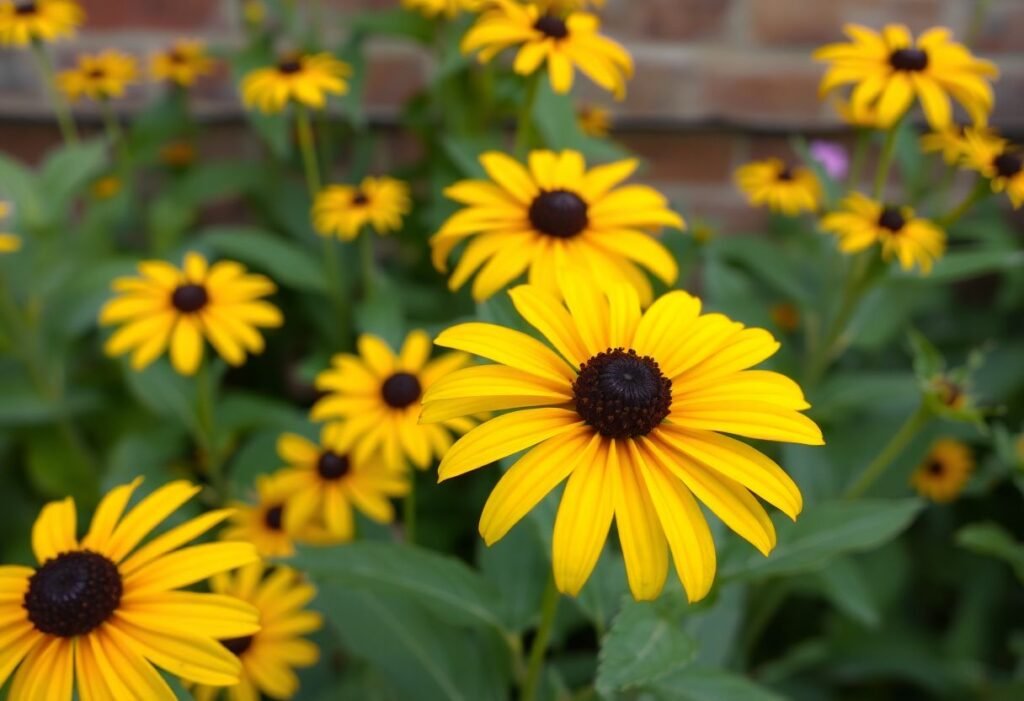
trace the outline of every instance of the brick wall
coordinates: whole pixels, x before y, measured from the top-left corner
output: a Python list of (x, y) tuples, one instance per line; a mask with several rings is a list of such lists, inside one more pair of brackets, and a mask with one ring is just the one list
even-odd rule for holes
[[(687, 205), (687, 212), (723, 219), (737, 227), (757, 224), (740, 204), (730, 184), (732, 168), (752, 156), (786, 150), (786, 136), (795, 131), (836, 134), (841, 128), (830, 108), (818, 101), (816, 89), (821, 70), (808, 56), (815, 46), (838, 38), (843, 22), (854, 21), (876, 26), (892, 21), (904, 22), (916, 31), (939, 23), (951, 27), (959, 38), (968, 37), (978, 51), (998, 61), (1003, 71), (994, 122), (1012, 133), (1024, 132), (1024, 0), (608, 0), (604, 13), (605, 31), (627, 44), (638, 64), (627, 102), (615, 107), (619, 138), (650, 161), (647, 177)], [(88, 27), (77, 40), (59, 47), (64, 61), (78, 50), (115, 46), (143, 55), (183, 33), (221, 42), (240, 32), (239, 3), (228, 0), (83, 0), (89, 16)], [(44, 123), (45, 105), (27, 54), (4, 50), (0, 54), (0, 148), (27, 156), (37, 153), (56, 133)], [(416, 49), (397, 41), (380, 41), (373, 46), (368, 99), (372, 114), (386, 118), (403, 98), (414, 92), (431, 67)], [(204, 115), (230, 118), (238, 114), (237, 98), (229, 85), (204, 88), (197, 107)], [(396, 5), (399, 0), (323, 0), (326, 10), (338, 17), (331, 25), (342, 29), (345, 12)], [(128, 109), (147, 100), (146, 88), (138, 88), (126, 103)], [(583, 96), (600, 100), (599, 92), (583, 89)]]

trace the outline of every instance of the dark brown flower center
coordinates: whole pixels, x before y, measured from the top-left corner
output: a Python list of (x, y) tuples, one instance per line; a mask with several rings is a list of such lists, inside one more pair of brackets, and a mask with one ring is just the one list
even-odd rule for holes
[(103, 79), (106, 75), (106, 71), (102, 68), (98, 67), (90, 69), (87, 73), (88, 77), (93, 80), (99, 80)]
[(539, 232), (559, 238), (570, 238), (583, 232), (589, 224), (588, 205), (578, 194), (565, 190), (542, 191), (534, 200), (529, 208), (529, 218), (532, 225)]
[(179, 64), (183, 64), (187, 62), (187, 56), (179, 49), (175, 48), (168, 52), (168, 58), (172, 63)]
[(925, 70), (929, 64), (929, 55), (923, 50), (915, 48), (905, 48), (893, 51), (888, 59), (890, 64), (896, 71), (915, 72), (919, 72)]
[(1011, 153), (1003, 153), (996, 157), (993, 163), (999, 176), (1006, 178), (1011, 178), (1019, 174), (1024, 167), (1024, 161), (1019, 154)]
[(37, 11), (37, 7), (35, 2), (24, 2), (19, 4), (15, 8), (15, 14), (21, 16), (26, 16), (35, 14)]
[(67, 638), (84, 635), (92, 631), (108, 620), (120, 604), (123, 591), (123, 582), (116, 565), (104, 556), (85, 550), (65, 553), (47, 561), (30, 578), (23, 604), (30, 622), (42, 633)]
[(381, 392), (383, 400), (391, 407), (397, 409), (403, 409), (418, 401), (422, 393), (422, 387), (420, 381), (414, 374), (400, 372), (391, 376), (383, 383)]
[(302, 69), (302, 63), (300, 59), (296, 58), (286, 59), (280, 62), (277, 67), (278, 70), (281, 74), (290, 75), (300, 72)]
[(325, 480), (337, 480), (347, 475), (350, 469), (350, 462), (348, 456), (344, 455), (340, 455), (331, 451), (325, 451), (321, 455), (317, 463), (317, 469), (319, 476)]
[(534, 24), (534, 28), (542, 33), (546, 36), (555, 39), (563, 39), (569, 36), (569, 30), (565, 21), (561, 18), (554, 15), (547, 14), (540, 17)]
[(606, 437), (619, 439), (640, 437), (647, 434), (655, 428), (668, 416), (672, 399), (671, 381), (663, 375), (656, 361), (652, 357), (638, 355), (634, 350), (618, 348), (608, 350), (593, 357), (583, 364), (573, 387), (576, 411), (585, 422)]
[(894, 233), (901, 231), (906, 224), (906, 220), (899, 207), (889, 207), (884, 208), (879, 218), (878, 225)]
[(236, 656), (239, 657), (249, 650), (253, 642), (253, 636), (242, 637), (220, 641), (223, 646)]
[(275, 531), (279, 531), (283, 530), (283, 505), (276, 505), (267, 509), (264, 515), (264, 522), (266, 527), (270, 530)]
[(356, 192), (353, 196), (352, 200), (352, 204), (356, 206), (364, 206), (368, 204), (370, 200), (367, 194), (360, 190)]
[(207, 291), (202, 285), (192, 284), (185, 284), (176, 288), (172, 296), (172, 304), (179, 311), (183, 313), (194, 313), (205, 307), (209, 300)]
[(945, 472), (945, 468), (941, 461), (933, 459), (928, 463), (926, 468), (929, 474), (936, 477), (940, 476)]

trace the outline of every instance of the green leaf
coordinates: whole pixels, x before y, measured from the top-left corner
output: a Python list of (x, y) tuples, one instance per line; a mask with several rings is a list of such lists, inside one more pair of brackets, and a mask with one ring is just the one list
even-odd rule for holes
[(304, 413), (296, 407), (288, 403), (253, 393), (237, 391), (227, 395), (219, 402), (216, 412), (218, 427), (226, 431), (244, 431), (258, 429), (272, 428), (284, 431), (303, 432), (309, 425)]
[(820, 591), (835, 607), (853, 619), (869, 627), (877, 627), (882, 617), (878, 605), (861, 569), (853, 559), (838, 556), (828, 566), (815, 574)]
[(453, 624), (486, 626), (498, 631), (505, 631), (499, 613), (501, 606), (497, 592), (480, 576), (459, 560), (405, 544), (362, 542), (339, 547), (328, 551), (306, 551), (297, 557), (295, 564), (306, 571), (313, 580), (325, 585), (341, 585), (353, 590), (391, 593), (421, 602)]
[(995, 523), (978, 523), (968, 525), (960, 529), (956, 535), (956, 544), (978, 554), (989, 556), (1001, 560), (1010, 566), (1018, 578), (1024, 583), (1024, 545), (1016, 540), (1011, 533)]
[(13, 202), (16, 206), (14, 214), (19, 224), (31, 227), (39, 226), (46, 218), (42, 204), (37, 192), (35, 180), (29, 170), (14, 159), (0, 153), (0, 199)]
[(53, 498), (62, 498), (66, 496), (73, 496), (87, 504), (95, 503), (98, 496), (97, 474), (79, 450), (74, 449), (69, 438), (55, 429), (41, 429), (32, 433), (28, 440), (26, 467), (32, 483), (41, 494)]
[(102, 403), (102, 397), (98, 392), (85, 388), (74, 388), (69, 390), (60, 407), (41, 395), (24, 376), (21, 367), (13, 363), (5, 363), (0, 366), (5, 376), (0, 382), (0, 427), (37, 425), (52, 422), (61, 410), (69, 415), (85, 412), (95, 408)]
[(196, 386), (194, 378), (186, 378), (176, 373), (167, 360), (159, 360), (142, 371), (135, 371), (128, 365), (127, 361), (123, 361), (123, 371), (127, 385), (139, 403), (146, 407), (156, 415), (174, 418), (184, 427), (194, 427)]
[(929, 275), (923, 278), (918, 274), (902, 273), (898, 277), (917, 280), (922, 283), (947, 283), (959, 281), (993, 272), (1003, 272), (1021, 268), (1024, 264), (1024, 251), (1008, 249), (991, 249), (948, 253), (938, 261)]
[(602, 644), (595, 688), (603, 695), (610, 696), (617, 691), (648, 684), (688, 665), (694, 657), (696, 650), (695, 643), (683, 629), (683, 618), (688, 605), (681, 593), (669, 593), (654, 602), (626, 601)]
[(724, 578), (757, 579), (774, 576), (783, 576), (818, 570), (833, 561), (839, 555), (869, 550), (884, 544), (908, 528), (923, 507), (923, 501), (915, 499), (842, 501), (821, 502), (806, 510), (795, 523), (786, 521), (777, 524), (778, 546), (768, 558), (755, 553), (745, 561), (724, 568), (720, 576)]
[(107, 148), (105, 140), (99, 139), (60, 147), (52, 152), (42, 165), (37, 177), (38, 191), (44, 193), (51, 219), (62, 217), (73, 198), (85, 189), (103, 170), (107, 165)]
[(533, 111), (533, 119), (544, 143), (554, 148), (577, 150), (584, 154), (589, 162), (597, 162), (619, 160), (627, 156), (623, 149), (610, 141), (594, 138), (587, 135), (580, 129), (572, 96), (555, 94), (545, 76), (541, 81)]
[(348, 19), (347, 23), (350, 34), (359, 34), (391, 36), (411, 39), (425, 43), (429, 41), (433, 35), (435, 24), (419, 13), (409, 11), (399, 8), (388, 10), (381, 10), (356, 14)]
[(772, 692), (740, 675), (715, 669), (704, 669), (692, 667), (678, 671), (652, 685), (645, 688), (657, 698), (666, 701), (784, 701), (784, 697)]
[(275, 282), (301, 290), (322, 293), (328, 289), (322, 266), (318, 260), (296, 244), (276, 236), (270, 232), (255, 228), (243, 227), (219, 227), (204, 230), (198, 235), (198, 239), (221, 253), (267, 273)]

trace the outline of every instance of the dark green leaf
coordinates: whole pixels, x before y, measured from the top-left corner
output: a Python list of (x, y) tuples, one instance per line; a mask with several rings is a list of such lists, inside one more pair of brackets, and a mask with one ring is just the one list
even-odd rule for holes
[(657, 698), (666, 701), (785, 701), (783, 697), (767, 689), (740, 675), (720, 670), (691, 667), (678, 671), (646, 688)]
[(995, 523), (978, 523), (963, 527), (956, 533), (956, 543), (960, 546), (979, 554), (996, 558), (1003, 561), (1011, 567), (1018, 578), (1024, 583), (1024, 545), (1016, 540), (1011, 533)]
[(243, 227), (221, 227), (203, 230), (197, 238), (221, 253), (267, 273), (275, 282), (301, 290), (325, 293), (327, 285), (322, 266), (318, 260), (297, 244), (260, 229)]

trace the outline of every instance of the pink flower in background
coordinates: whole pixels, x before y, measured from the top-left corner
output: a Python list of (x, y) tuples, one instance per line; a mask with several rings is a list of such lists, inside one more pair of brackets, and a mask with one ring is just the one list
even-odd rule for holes
[(813, 159), (822, 166), (825, 171), (832, 179), (841, 180), (845, 178), (849, 170), (849, 156), (847, 150), (838, 143), (818, 140), (810, 143), (810, 152)]

